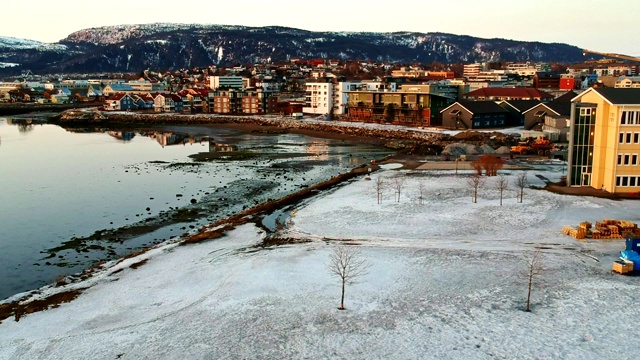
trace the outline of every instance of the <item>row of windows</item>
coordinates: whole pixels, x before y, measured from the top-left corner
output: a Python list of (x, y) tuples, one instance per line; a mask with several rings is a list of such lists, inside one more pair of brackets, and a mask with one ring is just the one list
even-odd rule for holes
[(617, 176), (616, 179), (616, 186), (619, 187), (629, 187), (640, 186), (640, 177), (636, 176)]
[(621, 121), (620, 125), (640, 125), (640, 111), (622, 111)]
[(618, 154), (617, 157), (617, 165), (638, 165), (638, 154)]
[(473, 125), (474, 127), (487, 126), (495, 126), (504, 125), (504, 120), (491, 120), (475, 121), (474, 119)]
[(622, 144), (632, 144), (630, 143), (636, 144), (640, 143), (640, 133), (636, 132), (621, 132), (619, 135), (619, 143)]

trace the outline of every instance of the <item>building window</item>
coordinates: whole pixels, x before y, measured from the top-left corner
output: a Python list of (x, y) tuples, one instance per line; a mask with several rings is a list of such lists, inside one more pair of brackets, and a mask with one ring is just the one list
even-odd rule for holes
[(632, 133), (626, 133), (626, 143), (629, 144), (633, 141), (631, 141), (632, 139)]
[(640, 141), (640, 133), (636, 133), (638, 132), (634, 133), (633, 138), (633, 142), (634, 144), (638, 144)]
[(631, 157), (631, 165), (635, 166), (639, 163), (637, 163), (638, 157), (638, 155), (636, 154), (632, 154)]
[(637, 178), (635, 177), (630, 177), (629, 180), (630, 183), (629, 186), (636, 186), (636, 182)]
[(620, 133), (619, 136), (619, 143), (622, 144), (624, 143), (624, 133)]
[(623, 155), (619, 154), (617, 156), (617, 165), (622, 165), (622, 156)]
[(625, 154), (624, 157), (624, 165), (629, 165), (630, 163), (630, 156), (629, 154)]
[(622, 181), (621, 186), (629, 186), (629, 177), (627, 176), (622, 176)]

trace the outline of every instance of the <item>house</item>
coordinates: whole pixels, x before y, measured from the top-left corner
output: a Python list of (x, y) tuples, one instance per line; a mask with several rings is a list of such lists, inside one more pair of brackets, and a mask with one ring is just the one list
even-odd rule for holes
[(535, 106), (541, 104), (541, 102), (537, 100), (505, 100), (498, 102), (499, 107), (500, 106), (509, 112), (507, 125), (512, 126), (521, 126), (525, 125), (525, 118), (524, 113)]
[(100, 84), (90, 84), (87, 90), (87, 97), (98, 98), (103, 96), (102, 86), (101, 88)]
[(133, 95), (134, 101), (136, 105), (137, 108), (141, 110), (148, 109), (153, 109), (154, 99), (150, 94), (142, 94), (138, 95)]
[(493, 101), (458, 101), (441, 111), (442, 117), (442, 124), (444, 128), (459, 129), (499, 128), (507, 126), (509, 112)]
[(571, 105), (567, 184), (569, 186), (587, 186), (613, 193), (627, 194), (640, 192), (640, 88), (590, 88), (573, 99)]
[(122, 93), (118, 93), (109, 97), (105, 100), (105, 104), (104, 106), (105, 110), (124, 110), (128, 111), (138, 109), (134, 98), (128, 94)]
[(504, 100), (537, 100), (541, 102), (547, 102), (553, 100), (553, 96), (543, 91), (533, 88), (498, 88), (488, 87), (476, 90), (475, 90), (463, 95), (463, 99), (468, 100), (480, 101), (487, 100), (499, 101)]
[(176, 94), (157, 94), (154, 98), (154, 103), (153, 107), (156, 112), (181, 112), (183, 107), (182, 97)]
[(549, 103), (540, 103), (530, 108), (523, 112), (524, 126), (525, 130), (533, 130), (538, 131), (542, 130), (546, 116), (557, 117), (569, 117), (570, 113), (570, 102), (566, 101), (568, 96), (574, 95), (575, 93), (571, 91)]
[(103, 95), (108, 97), (116, 93), (127, 93), (131, 94), (135, 91), (130, 85), (126, 84), (124, 84), (112, 83), (105, 86), (102, 91)]
[(621, 76), (616, 79), (614, 87), (619, 88), (640, 88), (640, 76), (635, 76), (629, 77), (625, 76)]

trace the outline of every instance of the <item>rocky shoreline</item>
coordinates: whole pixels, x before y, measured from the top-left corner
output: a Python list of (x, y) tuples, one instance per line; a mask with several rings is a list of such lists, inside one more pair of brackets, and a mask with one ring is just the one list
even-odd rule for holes
[(265, 132), (276, 131), (319, 134), (324, 137), (360, 137), (384, 141), (388, 147), (396, 149), (403, 149), (428, 145), (436, 147), (437, 154), (447, 145), (460, 142), (479, 146), (487, 145), (496, 149), (501, 146), (515, 145), (518, 140), (510, 135), (495, 131), (491, 132), (463, 131), (455, 135), (451, 135), (434, 130), (426, 130), (401, 126), (372, 124), (357, 122), (332, 121), (309, 119), (294, 119), (289, 117), (271, 116), (234, 116), (210, 114), (149, 113), (107, 112), (94, 109), (74, 109), (65, 111), (51, 121), (61, 126), (75, 127), (92, 126), (126, 127), (146, 125), (224, 125), (250, 127), (257, 132)]

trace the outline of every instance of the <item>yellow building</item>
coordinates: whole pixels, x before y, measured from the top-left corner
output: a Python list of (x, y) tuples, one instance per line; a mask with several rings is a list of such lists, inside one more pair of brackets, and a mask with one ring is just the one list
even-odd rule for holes
[(572, 99), (571, 120), (571, 127), (569, 139), (569, 146), (567, 186), (588, 186), (614, 193), (629, 193), (640, 192), (640, 102), (640, 88), (591, 88)]

